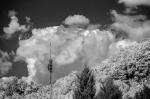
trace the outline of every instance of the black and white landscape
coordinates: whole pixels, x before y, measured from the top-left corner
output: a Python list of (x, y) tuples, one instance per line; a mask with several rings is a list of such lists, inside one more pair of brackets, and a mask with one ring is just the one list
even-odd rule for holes
[(150, 99), (150, 25), (150, 0), (79, 0), (64, 0), (60, 1), (56, 0), (4, 0), (0, 4), (1, 21), (0, 30), (0, 99)]

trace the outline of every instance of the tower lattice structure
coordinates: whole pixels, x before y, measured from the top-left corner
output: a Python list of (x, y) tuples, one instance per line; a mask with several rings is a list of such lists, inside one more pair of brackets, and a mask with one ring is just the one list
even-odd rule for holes
[(52, 78), (53, 66), (53, 60), (51, 54), (51, 41), (50, 44), (50, 57), (48, 66), (48, 70), (50, 73), (50, 89), (51, 87), (50, 92), (50, 99), (52, 99)]

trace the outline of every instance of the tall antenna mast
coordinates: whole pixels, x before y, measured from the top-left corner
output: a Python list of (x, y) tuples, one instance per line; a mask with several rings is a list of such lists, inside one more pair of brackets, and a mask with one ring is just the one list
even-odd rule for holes
[[(50, 59), (49, 59), (48, 70), (49, 70), (50, 74), (52, 73), (52, 70), (53, 70), (53, 61), (51, 56), (51, 42), (50, 42)], [(50, 82), (51, 82), (51, 79), (50, 79)], [(51, 78), (51, 77), (50, 77)]]
[(51, 54), (51, 40), (50, 43), (50, 57), (48, 66), (48, 70), (50, 73), (50, 89), (51, 87), (50, 92), (51, 92), (50, 95), (50, 99), (52, 99), (52, 77), (53, 65), (53, 60)]

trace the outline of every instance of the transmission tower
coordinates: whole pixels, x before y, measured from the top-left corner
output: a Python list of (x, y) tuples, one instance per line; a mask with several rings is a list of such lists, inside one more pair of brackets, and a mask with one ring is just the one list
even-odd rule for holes
[(48, 70), (50, 73), (50, 89), (51, 87), (50, 92), (50, 99), (52, 99), (52, 77), (53, 65), (53, 60), (51, 56), (51, 41), (50, 44), (50, 57), (48, 66)]

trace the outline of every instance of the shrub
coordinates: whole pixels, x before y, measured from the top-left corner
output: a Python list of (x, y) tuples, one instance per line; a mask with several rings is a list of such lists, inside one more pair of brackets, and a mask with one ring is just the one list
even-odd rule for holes
[(24, 97), (25, 95), (33, 93), (38, 91), (40, 87), (41, 86), (39, 86), (36, 84), (32, 82), (31, 83), (27, 83), (27, 82), (21, 79), (19, 79), (15, 77), (11, 77), (9, 78), (8, 78), (5, 80), (1, 82), (0, 83), (0, 98), (3, 97), (3, 98), (14, 99), (20, 99)]
[(133, 99), (150, 99), (150, 88), (148, 88), (148, 87), (144, 85), (144, 87), (142, 91), (135, 94), (135, 98)]
[[(127, 48), (120, 51), (120, 53), (110, 58), (109, 58), (108, 62), (111, 64), (109, 65), (114, 67), (113, 68), (111, 67), (110, 67), (112, 71), (110, 76), (115, 80), (120, 80), (122, 83), (126, 84), (129, 88), (124, 94), (123, 92), (123, 97), (126, 96), (128, 97), (124, 98), (125, 99), (140, 99), (144, 98), (142, 93), (140, 93), (145, 87), (142, 86), (147, 83), (149, 86), (150, 84), (150, 50), (150, 40), (146, 40), (146, 41), (141, 42), (138, 44), (134, 46), (131, 46)], [(115, 65), (113, 66), (113, 63)], [(132, 84), (135, 83), (137, 84)], [(139, 98), (136, 98), (137, 97)], [(141, 97), (143, 98), (140, 98)]]
[(25, 91), (26, 91), (25, 94), (30, 94), (36, 92), (40, 89), (41, 86), (33, 82), (29, 82), (31, 83), (28, 83), (27, 87)]
[(113, 80), (111, 78), (107, 78), (103, 81), (105, 82), (102, 82), (102, 87), (101, 85), (100, 90), (95, 99), (122, 99), (122, 93), (119, 89), (118, 86), (117, 86), (113, 84)]
[(8, 81), (5, 89), (4, 89), (6, 96), (12, 96), (15, 91), (16, 93), (17, 81), (19, 79), (15, 78), (11, 81), (9, 83)]

